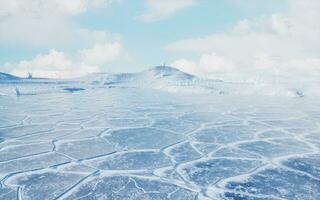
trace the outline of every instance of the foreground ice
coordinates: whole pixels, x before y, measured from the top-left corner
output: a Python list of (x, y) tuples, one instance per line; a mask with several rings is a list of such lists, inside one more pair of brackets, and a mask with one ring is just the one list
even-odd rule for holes
[[(81, 86), (65, 85), (52, 84), (20, 84), (20, 88), (25, 91), (53, 91), (32, 95), (0, 96), (0, 199), (48, 200), (53, 199), (124, 199), (141, 200), (168, 199), (172, 200), (223, 199), (288, 199), (313, 200), (320, 199), (320, 102), (318, 98), (303, 98), (209, 94), (203, 95), (174, 94), (151, 89), (136, 88), (84, 87), (84, 90), (65, 92), (62, 88), (77, 88)], [(5, 92), (14, 87), (10, 84), (1, 84), (0, 91)]]

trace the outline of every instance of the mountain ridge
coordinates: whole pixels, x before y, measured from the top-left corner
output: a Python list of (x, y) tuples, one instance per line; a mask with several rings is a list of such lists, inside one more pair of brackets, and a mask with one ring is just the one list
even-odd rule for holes
[(0, 72), (0, 80), (18, 80), (23, 79), (17, 76), (12, 75), (8, 73)]
[(93, 73), (79, 78), (71, 79), (46, 79), (34, 78), (30, 79), (17, 77), (6, 73), (0, 73), (0, 83), (14, 83), (21, 84), (25, 83), (34, 84), (40, 83), (53, 84), (71, 84), (75, 87), (88, 88), (88, 87), (97, 88), (140, 88), (153, 89), (171, 92), (192, 93), (190, 94), (199, 93), (213, 93), (221, 95), (227, 94), (246, 95), (269, 95), (267, 96), (280, 95), (298, 97), (303, 97), (306, 95), (319, 95), (313, 88), (306, 88), (301, 86), (295, 87), (289, 84), (265, 84), (236, 82), (227, 82), (219, 80), (206, 79), (198, 77), (194, 75), (186, 73), (176, 68), (168, 66), (157, 66), (140, 72), (134, 73)]

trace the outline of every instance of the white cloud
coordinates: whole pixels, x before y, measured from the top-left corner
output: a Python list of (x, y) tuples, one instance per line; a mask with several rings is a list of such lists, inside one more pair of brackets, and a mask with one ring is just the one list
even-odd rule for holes
[(109, 43), (97, 44), (92, 47), (92, 48), (80, 50), (79, 52), (80, 56), (83, 61), (83, 62), (93, 64), (101, 64), (109, 62), (114, 60), (120, 57), (123, 52), (123, 48), (121, 44), (118, 42), (111, 42), (113, 43)]
[(19, 76), (26, 76), (27, 73), (30, 72), (36, 77), (57, 78), (71, 78), (83, 76), (87, 74), (95, 72), (99, 72), (104, 65), (123, 57), (124, 51), (121, 43), (117, 42), (113, 42), (109, 43), (96, 43), (93, 47), (86, 49), (79, 50), (76, 56), (73, 57), (73, 58), (67, 55), (63, 52), (51, 49), (49, 53), (45, 54), (39, 54), (30, 60), (23, 60), (17, 63), (8, 63), (1, 67), (10, 73)]
[(143, 20), (141, 21), (149, 22), (161, 20), (166, 18), (170, 16), (176, 12), (185, 8), (192, 6), (196, 3), (197, 0), (145, 0), (148, 10), (148, 12), (144, 14), (139, 16), (138, 19)]
[(170, 64), (185, 72), (197, 75), (201, 77), (226, 80), (231, 81), (256, 82), (281, 82), (285, 81), (288, 82), (315, 81), (319, 80), (320, 74), (320, 58), (308, 58), (294, 59), (282, 61), (273, 58), (266, 55), (262, 55), (254, 57), (248, 66), (242, 65), (238, 65), (231, 61), (231, 60), (221, 56), (217, 56), (214, 52), (210, 54), (203, 54), (198, 60), (180, 59), (174, 61)]
[(85, 12), (89, 9), (99, 7), (104, 5), (111, 1), (103, 0), (68, 0), (66, 1), (58, 0), (2, 0), (0, 2), (0, 17), (24, 16), (28, 16), (39, 17), (46, 15), (76, 15)]
[[(81, 76), (88, 73), (100, 71), (104, 65), (119, 58), (124, 51), (122, 45), (120, 36), (103, 30), (95, 30), (82, 28), (74, 22), (72, 17), (86, 12), (91, 9), (99, 8), (108, 5), (117, 0), (49, 0), (0, 0), (0, 45), (16, 46), (17, 45), (32, 48), (35, 46), (52, 50), (48, 53), (37, 54), (33, 59), (25, 60), (15, 63), (8, 63), (0, 67), (1, 71), (6, 71), (23, 77), (27, 72), (32, 72), (34, 76), (54, 78), (67, 78)], [(54, 50), (66, 48), (77, 51), (75, 55), (69, 54), (68, 56), (65, 52)]]
[[(314, 0), (299, 1), (299, 0), (288, 1), (288, 9), (282, 13), (276, 13), (251, 19), (245, 19), (241, 20), (231, 29), (227, 31), (213, 34), (205, 37), (199, 38), (188, 39), (175, 42), (166, 46), (165, 49), (171, 52), (191, 52), (200, 56), (199, 60), (193, 60), (179, 59), (172, 63), (179, 64), (181, 68), (189, 69), (193, 65), (193, 71), (199, 74), (206, 72), (206, 76), (215, 77), (224, 74), (224, 79), (246, 79), (283, 80), (291, 78), (297, 80), (315, 80), (320, 78), (320, 58), (319, 54), (320, 50), (320, 25), (317, 20), (320, 19), (320, 1)], [(217, 57), (207, 55), (218, 55), (218, 58), (233, 64), (232, 71), (221, 64), (226, 62), (217, 62)], [(207, 56), (207, 62), (202, 61)], [(219, 67), (219, 72), (216, 71)]]
[[(235, 64), (230, 61), (222, 57), (218, 56), (214, 53), (210, 53), (212, 54), (204, 54), (200, 57), (199, 61), (192, 61), (185, 59), (180, 59), (175, 61), (170, 65), (174, 66), (183, 71), (191, 74), (195, 74), (199, 76), (204, 77), (216, 79), (220, 79), (225, 77), (227, 73), (231, 73), (236, 69)], [(214, 76), (210, 75), (214, 74)]]
[[(72, 19), (72, 17), (86, 12), (91, 9), (102, 7), (111, 4), (113, 0), (68, 0), (66, 1), (60, 0), (2, 0), (0, 2), (0, 44), (13, 45), (20, 44), (18, 45), (37, 46), (55, 48), (74, 43), (74, 41), (83, 42), (84, 31)], [(91, 33), (95, 32), (93, 29)], [(87, 30), (88, 33), (91, 30)]]
[(8, 69), (9, 72), (15, 75), (24, 77), (29, 71), (36, 77), (59, 78), (66, 78), (77, 77), (82, 76), (86, 74), (99, 71), (99, 67), (92, 65), (88, 65), (84, 63), (79, 63), (75, 62), (65, 55), (65, 53), (53, 49), (47, 54), (39, 54), (34, 58), (30, 60), (23, 60), (17, 63), (8, 63), (3, 67)]
[(85, 44), (89, 44), (104, 43), (112, 41), (117, 42), (119, 43), (121, 40), (121, 36), (118, 34), (112, 33), (107, 31), (90, 29), (78, 29), (74, 32), (73, 39), (71, 38), (68, 40), (74, 42), (79, 43), (79, 40), (77, 39), (81, 39), (81, 42)]

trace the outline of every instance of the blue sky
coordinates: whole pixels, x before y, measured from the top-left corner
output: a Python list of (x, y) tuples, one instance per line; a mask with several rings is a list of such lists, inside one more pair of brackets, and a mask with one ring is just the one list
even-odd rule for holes
[[(71, 77), (80, 76), (93, 72), (105, 71), (110, 72), (130, 72), (139, 71), (165, 62), (187, 72), (214, 78), (235, 79), (255, 79), (265, 73), (260, 71), (267, 70), (269, 76), (286, 76), (288, 71), (292, 71), (287, 65), (296, 64), (297, 72), (302, 69), (297, 66), (305, 62), (311, 62), (312, 70), (319, 69), (317, 57), (319, 42), (314, 34), (300, 35), (300, 26), (305, 25), (303, 20), (308, 21), (306, 31), (316, 24), (313, 14), (300, 21), (300, 14), (307, 11), (311, 12), (320, 6), (316, 0), (307, 0), (301, 6), (298, 0), (270, 0), (266, 1), (246, 0), (94, 0), (72, 0), (68, 1), (52, 0), (1, 0), (0, 5), (0, 70), (19, 75), (24, 75), (28, 70), (39, 76), (56, 77)], [(292, 47), (292, 41), (297, 41), (301, 43)], [(304, 55), (299, 58), (301, 49), (304, 49)], [(257, 70), (256, 62), (260, 63)]]

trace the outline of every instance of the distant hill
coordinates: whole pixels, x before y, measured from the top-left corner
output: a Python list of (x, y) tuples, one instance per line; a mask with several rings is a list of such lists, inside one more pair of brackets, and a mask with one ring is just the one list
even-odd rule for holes
[(157, 66), (150, 69), (144, 71), (140, 73), (138, 73), (138, 75), (143, 76), (145, 76), (149, 78), (157, 79), (170, 78), (176, 80), (184, 81), (188, 80), (197, 79), (197, 77), (193, 75), (183, 72), (175, 68), (167, 66)]
[(18, 80), (22, 78), (6, 73), (4, 73), (0, 72), (0, 80)]
[[(157, 66), (137, 73), (120, 73), (116, 74), (108, 73), (95, 73), (82, 77), (74, 79), (66, 79), (26, 78), (22, 78), (5, 73), (0, 73), (0, 82), (3, 83), (30, 84), (58, 84), (62, 85), (67, 84), (66, 88), (81, 88), (85, 88), (89, 86), (93, 88), (138, 88), (153, 89), (171, 92), (196, 94), (197, 93), (213, 93), (221, 95), (257, 95), (280, 96), (304, 97), (310, 95), (320, 95), (317, 90), (318, 86), (316, 85), (312, 88), (307, 88), (295, 87), (289, 84), (284, 84), (262, 83), (264, 84), (245, 82), (231, 82), (201, 78), (191, 74), (186, 73), (170, 66)], [(68, 84), (74, 84), (72, 87)]]
[(121, 83), (128, 83), (126, 82), (135, 83), (133, 82), (138, 83), (138, 82), (143, 83), (143, 82), (147, 83), (163, 81), (176, 82), (181, 81), (183, 82), (195, 80), (200, 79), (195, 76), (181, 71), (175, 68), (167, 66), (157, 66), (138, 73), (121, 73), (117, 74), (103, 73), (96, 73), (80, 78), (80, 80), (85, 81), (91, 81), (94, 83), (98, 83), (106, 85), (110, 84)]
[(118, 74), (102, 73), (96, 73), (83, 77), (79, 79), (80, 82), (84, 82), (88, 84), (104, 86), (109, 87), (134, 87), (156, 89), (175, 92), (216, 92), (212, 86), (218, 81), (203, 79), (198, 77), (181, 71), (175, 68), (167, 66), (157, 66), (137, 73), (122, 73)]

